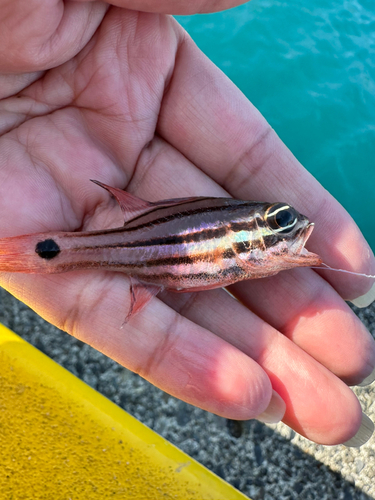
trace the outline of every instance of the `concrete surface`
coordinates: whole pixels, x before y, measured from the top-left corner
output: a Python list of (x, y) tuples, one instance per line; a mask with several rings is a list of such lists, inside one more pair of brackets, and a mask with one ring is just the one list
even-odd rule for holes
[[(254, 500), (294, 499), (315, 500), (368, 500), (375, 499), (375, 437), (358, 450), (341, 446), (327, 447), (316, 445), (297, 435), (282, 424), (267, 426), (255, 421), (239, 422), (229, 421), (190, 406), (168, 395), (88, 346), (51, 326), (5, 291), (0, 290), (0, 321), (42, 351), (134, 416), (233, 485)], [(355, 389), (365, 412), (375, 421), (375, 384), (364, 388)], [(375, 305), (363, 310), (354, 309), (375, 336)]]

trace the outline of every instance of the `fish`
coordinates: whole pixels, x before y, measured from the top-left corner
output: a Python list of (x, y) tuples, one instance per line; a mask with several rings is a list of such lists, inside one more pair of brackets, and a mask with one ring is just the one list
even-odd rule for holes
[(307, 250), (305, 245), (313, 230), (314, 224), (287, 203), (247, 201), (221, 197), (195, 197), (171, 199), (154, 202), (146, 201), (120, 189), (92, 180), (96, 184), (114, 196), (123, 211), (124, 225), (117, 228), (77, 232), (44, 232), (0, 239), (0, 272), (29, 273), (62, 273), (76, 270), (97, 269), (121, 272), (130, 277), (130, 289), (131, 303), (125, 322), (143, 309), (150, 300), (162, 290), (170, 290), (176, 292), (195, 292), (228, 286), (239, 281), (268, 277), (290, 268), (319, 266), (323, 263), (321, 257)]

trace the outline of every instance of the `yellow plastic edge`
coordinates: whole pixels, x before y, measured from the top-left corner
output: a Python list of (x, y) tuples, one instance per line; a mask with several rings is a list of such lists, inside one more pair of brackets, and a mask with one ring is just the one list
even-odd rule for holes
[(0, 466), (0, 491), (13, 500), (29, 498), (34, 500), (55, 498), (68, 500), (117, 498), (148, 499), (214, 499), (243, 500), (247, 497), (83, 382), (8, 329), (0, 324), (0, 443), (2, 459)]

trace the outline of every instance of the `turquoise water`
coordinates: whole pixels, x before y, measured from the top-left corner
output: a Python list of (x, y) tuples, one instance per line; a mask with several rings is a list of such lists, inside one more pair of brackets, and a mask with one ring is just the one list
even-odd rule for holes
[(373, 214), (375, 198), (375, 5), (373, 0), (312, 0), (308, 2), (301, 0), (278, 1), (274, 0), (254, 0), (249, 3), (231, 10), (216, 14), (176, 17), (199, 46), (236, 84), (262, 113), (299, 160), (345, 207), (355, 219), (371, 245), (375, 250), (375, 220)]

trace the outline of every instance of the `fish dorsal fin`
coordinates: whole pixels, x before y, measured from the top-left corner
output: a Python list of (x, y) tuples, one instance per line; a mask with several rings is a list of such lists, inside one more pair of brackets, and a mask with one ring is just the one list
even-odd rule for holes
[(148, 210), (154, 207), (154, 203), (143, 200), (121, 189), (112, 187), (100, 182), (96, 180), (91, 180), (91, 181), (106, 190), (113, 195), (119, 204), (124, 214), (125, 219), (125, 223), (129, 220), (137, 216), (142, 214)]
[(203, 197), (193, 197), (169, 199), (153, 202), (146, 201), (121, 189), (112, 187), (91, 178), (91, 181), (106, 190), (113, 195), (119, 204), (124, 214), (125, 220), (125, 224), (132, 219), (145, 213), (151, 209), (157, 207), (162, 207), (175, 206), (202, 198)]

